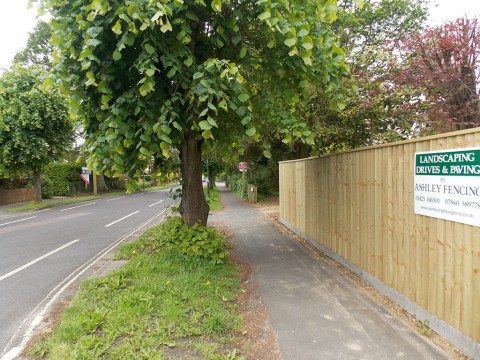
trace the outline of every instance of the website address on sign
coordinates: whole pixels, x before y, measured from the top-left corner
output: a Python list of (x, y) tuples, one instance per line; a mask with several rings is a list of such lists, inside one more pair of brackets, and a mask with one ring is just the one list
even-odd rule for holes
[(437, 208), (421, 206), (422, 209), (424, 210), (438, 212), (450, 215), (452, 215), (464, 217), (473, 218), (473, 214), (469, 214), (455, 211), (446, 210)]

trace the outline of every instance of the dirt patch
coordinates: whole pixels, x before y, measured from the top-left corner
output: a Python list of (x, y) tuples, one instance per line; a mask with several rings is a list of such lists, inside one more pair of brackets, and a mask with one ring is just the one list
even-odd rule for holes
[(241, 283), (241, 292), (237, 299), (237, 303), (240, 310), (240, 315), (243, 319), (243, 325), (242, 334), (244, 341), (241, 347), (245, 349), (244, 351), (247, 359), (255, 359), (282, 360), (278, 346), (277, 338), (273, 329), (267, 323), (268, 315), (259, 295), (257, 286), (252, 280), (252, 270), (251, 266), (237, 257), (231, 256), (238, 266)]
[(451, 344), (446, 340), (435, 332), (428, 328), (428, 324), (424, 324), (416, 319), (415, 317), (407, 312), (387, 297), (379, 292), (348, 269), (329, 257), (310, 243), (286, 227), (280, 222), (279, 205), (278, 199), (270, 199), (268, 202), (251, 205), (262, 212), (273, 221), (276, 226), (284, 233), (295, 239), (311, 251), (315, 258), (320, 259), (324, 261), (354, 283), (362, 291), (392, 314), (403, 321), (408, 326), (426, 337), (445, 352), (446, 355), (453, 359), (460, 360), (473, 359)]

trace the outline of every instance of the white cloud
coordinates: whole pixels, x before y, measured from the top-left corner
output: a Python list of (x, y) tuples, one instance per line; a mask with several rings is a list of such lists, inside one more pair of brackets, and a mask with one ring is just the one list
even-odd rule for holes
[(431, 7), (429, 20), (427, 23), (431, 26), (439, 25), (447, 21), (453, 21), (457, 19), (466, 15), (470, 18), (476, 17), (480, 17), (480, 0), (430, 0), (431, 2), (430, 9)]
[(28, 0), (0, 0), (2, 10), (0, 14), (0, 68), (10, 67), (11, 61), (16, 53), (25, 47), (29, 32), (33, 29), (37, 21), (36, 19), (37, 13), (35, 9), (27, 9)]

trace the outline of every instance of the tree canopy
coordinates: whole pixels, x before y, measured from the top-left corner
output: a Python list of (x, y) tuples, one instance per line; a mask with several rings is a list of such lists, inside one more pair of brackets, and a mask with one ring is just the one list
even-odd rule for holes
[(27, 67), (14, 66), (11, 71), (5, 72), (0, 78), (0, 174), (5, 177), (12, 177), (18, 172), (22, 173), (33, 172), (35, 185), (35, 192), (36, 200), (41, 200), (40, 173), (45, 166), (52, 161), (60, 159), (62, 152), (73, 142), (73, 130), (64, 98), (53, 86), (47, 91), (42, 88), (43, 82), (46, 78), (46, 72), (37, 66)]
[(475, 127), (480, 125), (479, 73), (480, 57), (480, 22), (475, 18), (460, 18), (455, 21), (447, 22), (440, 26), (429, 28), (402, 38), (394, 49), (396, 53), (400, 50), (402, 61), (402, 67), (400, 71), (394, 72), (394, 79), (399, 87), (406, 86), (416, 89), (416, 97), (424, 98), (428, 105), (428, 115), (431, 122), (435, 124), (437, 128), (460, 129)]
[(51, 29), (48, 23), (40, 20), (29, 35), (25, 48), (16, 54), (13, 61), (15, 63), (24, 66), (36, 65), (40, 66), (46, 70), (52, 69), (51, 68), (53, 48), (50, 42), (51, 40)]
[(58, 79), (70, 93), (72, 110), (82, 121), (93, 168), (105, 170), (106, 174), (123, 172), (133, 176), (140, 173), (142, 161), (151, 156), (168, 158), (172, 148), (179, 148), (182, 167), (183, 191), (180, 209), (187, 224), (205, 223), (209, 211), (201, 191), (201, 145), (208, 141), (223, 142), (235, 146), (244, 134), (261, 142), (266, 156), (270, 155), (270, 144), (260, 138), (264, 129), (274, 129), (287, 141), (296, 137), (312, 143), (311, 133), (296, 111), (296, 106), (303, 98), (309, 82), (323, 87), (333, 106), (342, 104), (342, 77), (348, 73), (343, 61), (343, 54), (329, 25), (336, 17), (336, 1), (267, 0), (247, 1), (223, 0), (173, 0), (89, 1), (44, 0), (43, 4), (51, 13)]

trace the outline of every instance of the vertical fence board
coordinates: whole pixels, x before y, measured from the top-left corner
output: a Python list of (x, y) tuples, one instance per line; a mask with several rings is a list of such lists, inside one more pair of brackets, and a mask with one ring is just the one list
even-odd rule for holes
[(480, 129), (476, 129), (386, 145), (326, 156), (322, 158), (293, 161), (280, 163), (280, 216), (287, 223), (405, 296), (429, 312), (478, 342), (480, 337), (480, 228), (450, 221), (414, 214), (414, 156), (416, 152), (474, 147), (480, 147)]

